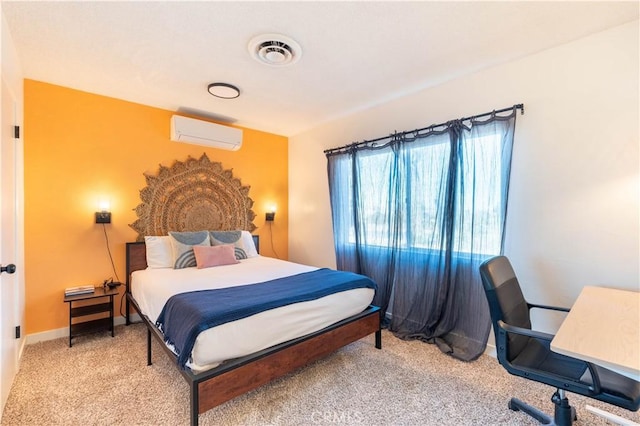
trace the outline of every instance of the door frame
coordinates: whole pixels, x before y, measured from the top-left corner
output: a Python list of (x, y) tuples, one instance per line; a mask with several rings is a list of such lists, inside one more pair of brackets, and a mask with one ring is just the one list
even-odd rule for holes
[[(14, 103), (14, 124), (20, 128), (19, 138), (11, 138), (14, 144), (15, 204), (14, 208), (15, 220), (15, 227), (14, 236), (15, 240), (14, 259), (5, 259), (6, 263), (15, 263), (17, 269), (13, 279), (14, 290), (12, 303), (14, 308), (12, 324), (4, 324), (3, 327), (10, 327), (21, 326), (20, 338), (15, 341), (16, 372), (18, 371), (21, 357), (26, 343), (25, 332), (25, 273), (24, 232), (24, 111), (24, 84), (23, 75), (17, 53), (3, 13), (2, 15), (1, 36), (1, 59), (0, 76), (5, 88), (9, 91)], [(0, 409), (0, 416), (3, 414), (5, 401), (3, 399)]]

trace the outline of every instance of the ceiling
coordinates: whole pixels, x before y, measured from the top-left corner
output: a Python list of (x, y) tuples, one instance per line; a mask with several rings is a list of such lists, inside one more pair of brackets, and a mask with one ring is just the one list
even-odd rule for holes
[[(639, 18), (639, 5), (637, 1), (623, 2), (538, 2), (363, 2), (246, 2), (242, 1), (148, 2), (27, 2), (2, 0), (2, 8), (26, 78), (32, 79), (175, 111), (188, 112), (230, 123), (291, 137), (320, 124), (482, 69), (522, 57)], [(273, 67), (258, 62), (249, 55), (247, 45), (253, 37), (265, 33), (285, 34), (301, 45), (302, 55), (298, 62), (286, 67)], [(231, 83), (241, 88), (240, 98), (228, 100), (213, 97), (207, 91), (207, 85), (213, 82)]]

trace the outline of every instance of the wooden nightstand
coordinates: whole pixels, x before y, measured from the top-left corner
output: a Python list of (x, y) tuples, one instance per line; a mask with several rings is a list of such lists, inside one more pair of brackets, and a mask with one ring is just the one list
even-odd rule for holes
[[(69, 296), (64, 296), (64, 302), (69, 304), (69, 347), (72, 347), (72, 339), (80, 335), (107, 330), (111, 331), (111, 336), (114, 337), (114, 297), (119, 293), (117, 288), (112, 289), (108, 288), (106, 290), (102, 287), (96, 287), (93, 293), (82, 294)], [(82, 321), (80, 318), (74, 322), (73, 319), (96, 314), (103, 314), (102, 318)], [(75, 302), (83, 301), (96, 299), (94, 304), (84, 304), (81, 306), (74, 306)], [(109, 313), (108, 317), (103, 315)]]

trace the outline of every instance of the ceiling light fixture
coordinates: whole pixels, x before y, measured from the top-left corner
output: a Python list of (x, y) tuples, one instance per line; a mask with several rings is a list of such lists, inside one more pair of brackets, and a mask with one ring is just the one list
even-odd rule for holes
[(276, 67), (290, 65), (295, 63), (302, 57), (302, 51), (300, 45), (294, 40), (286, 36), (279, 34), (263, 34), (255, 37), (251, 39), (248, 45), (248, 49), (251, 56), (256, 60), (264, 64)]
[(240, 91), (236, 86), (229, 84), (216, 82), (218, 83), (212, 83), (208, 85), (208, 92), (212, 95), (219, 98), (228, 99), (233, 99), (239, 97)]

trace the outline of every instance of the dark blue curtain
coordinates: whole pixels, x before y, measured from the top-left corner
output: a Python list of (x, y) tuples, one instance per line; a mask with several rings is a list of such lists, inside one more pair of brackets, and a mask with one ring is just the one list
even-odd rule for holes
[(360, 144), (327, 153), (330, 194), (337, 267), (369, 276), (380, 285), (373, 302), (386, 312), (386, 326), (400, 338), (420, 339), (438, 344), (442, 350), (460, 359), (473, 360), (484, 351), (491, 325), (487, 304), (478, 273), (480, 262), (502, 251), (516, 111), (515, 107), (508, 115), (493, 115), (484, 121), (454, 121), (422, 133), (414, 132), (395, 135), (382, 145)]

